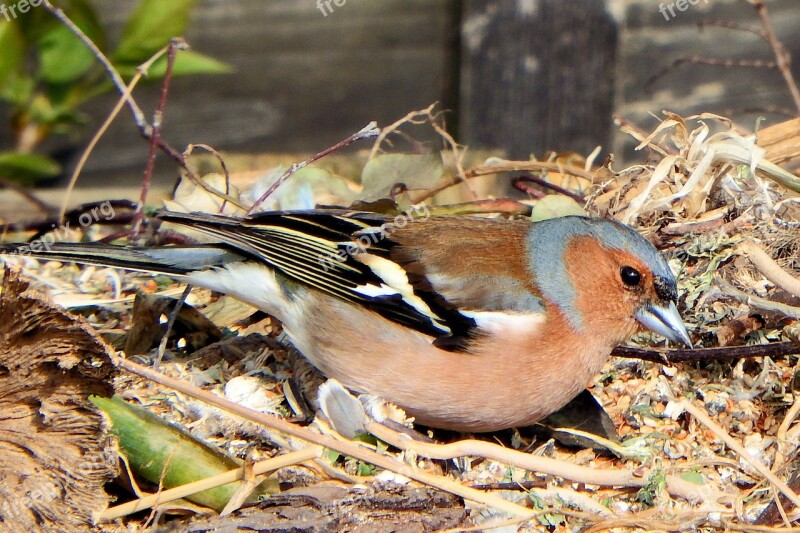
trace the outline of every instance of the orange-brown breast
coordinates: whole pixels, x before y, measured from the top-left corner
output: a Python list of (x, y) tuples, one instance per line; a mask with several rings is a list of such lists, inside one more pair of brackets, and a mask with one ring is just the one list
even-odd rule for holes
[[(314, 292), (299, 299), (307, 309), (299, 314), (307, 323), (290, 325), (288, 332), (299, 348), (326, 376), (335, 378), (351, 389), (375, 394), (399, 405), (423, 424), (462, 431), (489, 431), (531, 424), (561, 407), (585, 387), (607, 358), (611, 348), (590, 337), (576, 335), (555, 308), (548, 308), (548, 322), (524, 335), (486, 337), (479, 340), (469, 353), (443, 351), (433, 346), (431, 338), (393, 323), (364, 308)], [(308, 332), (305, 342), (298, 342), (292, 331), (295, 326)]]

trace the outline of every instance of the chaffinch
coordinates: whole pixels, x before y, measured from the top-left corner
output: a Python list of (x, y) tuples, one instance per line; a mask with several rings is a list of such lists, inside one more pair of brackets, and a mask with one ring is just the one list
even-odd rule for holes
[[(250, 218), (162, 211), (157, 216), (160, 220), (199, 231), (214, 240), (213, 244), (137, 248), (94, 243), (56, 243), (32, 252), (37, 257), (171, 274), (192, 284), (234, 296), (278, 318), (292, 342), (324, 375), (335, 378), (353, 391), (375, 394), (400, 406), (421, 424), (460, 431), (483, 432), (532, 424), (565, 405), (584, 388), (609, 357), (611, 350), (643, 327), (688, 346), (691, 341), (676, 308), (676, 281), (665, 260), (647, 240), (628, 227), (614, 221), (573, 216), (533, 222), (461, 217), (429, 217), (423, 207), (393, 218), (371, 213), (330, 210), (267, 213)], [(23, 246), (6, 244), (0, 250), (4, 254), (32, 253)]]

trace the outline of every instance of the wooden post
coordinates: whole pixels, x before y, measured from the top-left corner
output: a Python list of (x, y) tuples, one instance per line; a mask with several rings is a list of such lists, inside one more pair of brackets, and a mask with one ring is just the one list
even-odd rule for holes
[(469, 146), (505, 149), (508, 157), (526, 159), (532, 154), (540, 157), (545, 150), (574, 151), (587, 155), (598, 144), (609, 150), (613, 104), (613, 85), (617, 38), (617, 24), (607, 9), (606, 0), (578, 0), (567, 2), (560, 0), (466, 0), (461, 25), (462, 72), (459, 111), (459, 140)]

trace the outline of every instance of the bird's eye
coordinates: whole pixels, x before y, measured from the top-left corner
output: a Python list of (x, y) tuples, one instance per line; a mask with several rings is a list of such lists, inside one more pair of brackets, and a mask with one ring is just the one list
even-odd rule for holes
[(639, 285), (641, 281), (641, 275), (639, 271), (632, 267), (628, 266), (623, 266), (620, 271), (620, 275), (622, 280), (624, 284), (630, 287), (634, 287)]

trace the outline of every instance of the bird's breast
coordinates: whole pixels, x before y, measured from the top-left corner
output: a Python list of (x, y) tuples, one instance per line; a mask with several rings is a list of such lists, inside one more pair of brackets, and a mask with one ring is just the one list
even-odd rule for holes
[(526, 322), (520, 317), (507, 321), (494, 316), (482, 318), (495, 329), (479, 337), (466, 353), (441, 350), (434, 346), (430, 337), (391, 322), (362, 307), (315, 293), (297, 299), (304, 302), (304, 312), (296, 314), (305, 323), (285, 323), (287, 330), (300, 351), (326, 376), (335, 378), (353, 390), (375, 394), (402, 407), (420, 423), (440, 428), (477, 432), (529, 425), (560, 408), (581, 391), (606, 360), (611, 349), (569, 331), (559, 331), (559, 322), (539, 319)]

